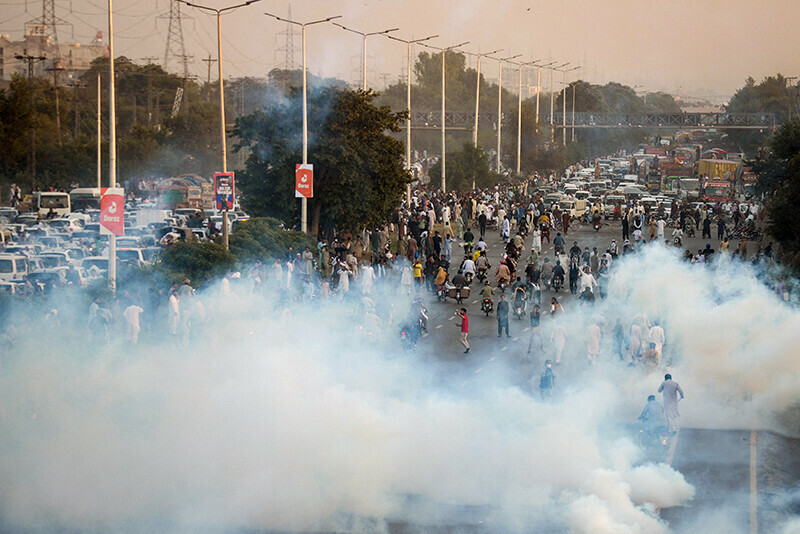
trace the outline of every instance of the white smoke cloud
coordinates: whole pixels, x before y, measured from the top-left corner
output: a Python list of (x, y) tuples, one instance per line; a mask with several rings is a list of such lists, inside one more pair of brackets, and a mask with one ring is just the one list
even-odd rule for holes
[[(205, 294), (212, 328), (187, 350), (177, 341), (133, 350), (119, 346), (99, 350), (42, 332), (0, 366), (0, 431), (5, 438), (0, 463), (0, 517), (13, 528), (193, 532), (242, 529), (382, 531), (385, 517), (421, 525), (441, 524), (465, 515), (498, 533), (554, 525), (576, 532), (666, 532), (657, 510), (691, 501), (695, 489), (668, 465), (650, 463), (632, 442), (628, 427), (662, 378), (632, 370), (604, 354), (593, 369), (587, 365), (582, 340), (587, 322), (603, 315), (605, 337), (619, 314), (628, 322), (640, 312), (665, 325), (675, 376), (688, 395), (681, 405), (684, 426), (752, 425), (773, 411), (786, 409), (798, 392), (797, 363), (791, 356), (799, 318), (737, 266), (721, 266), (717, 272), (683, 265), (665, 252), (655, 251), (622, 263), (609, 300), (591, 314), (568, 309), (570, 337), (554, 403), (544, 403), (530, 393), (539, 383), (520, 384), (514, 358), (498, 351), (496, 369), (474, 375), (468, 362), (444, 363), (437, 358), (437, 347), (422, 347), (418, 355), (400, 355), (393, 326), (369, 345), (358, 331), (359, 316), (345, 303), (299, 306), (291, 313), (277, 312), (271, 299), (244, 295), (222, 307), (213, 288)], [(398, 297), (394, 307), (396, 317), (408, 304)]]

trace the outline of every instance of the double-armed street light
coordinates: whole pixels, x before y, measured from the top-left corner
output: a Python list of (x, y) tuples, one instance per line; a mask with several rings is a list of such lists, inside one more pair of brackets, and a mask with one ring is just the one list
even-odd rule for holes
[(544, 65), (537, 65), (537, 93), (536, 98), (535, 123), (535, 130), (538, 135), (539, 129), (539, 117), (540, 105), (541, 83), (541, 72), (542, 68), (547, 68), (557, 62), (553, 61), (549, 63)]
[(381, 31), (365, 33), (345, 26), (335, 22), (332, 24), (346, 31), (360, 35), (363, 39), (362, 89), (365, 91), (367, 90), (367, 37), (371, 36), (388, 34), (388, 33), (399, 30), (399, 28), (394, 28)]
[(504, 62), (520, 57), (523, 54), (519, 54), (503, 58), (492, 58), (497, 60), (499, 68), (498, 89), (498, 104), (497, 127), (497, 161), (496, 170), (499, 174), (501, 171), (501, 140), (502, 132), (501, 134), (502, 126), (502, 70)]
[(448, 51), (467, 45), (470, 41), (466, 41), (459, 44), (441, 48), (428, 45), (423, 45), (436, 50), (440, 50), (442, 54), (442, 92), (441, 96), (442, 100), (441, 111), (441, 139), (442, 143), (441, 164), (441, 185), (442, 193), (446, 193), (446, 127), (445, 123), (446, 105), (446, 63), (445, 58)]
[[(411, 173), (411, 123), (412, 119), (411, 98), (411, 68), (412, 44), (423, 42), (438, 37), (438, 35), (434, 35), (419, 39), (408, 40), (400, 39), (387, 33), (383, 34), (390, 39), (407, 44), (407, 104), (408, 116), (406, 124), (406, 167), (410, 177)], [(411, 199), (411, 185), (409, 182), (406, 189), (406, 203), (409, 207)]]
[[(329, 22), (341, 18), (339, 15), (305, 23), (302, 23), (284, 18), (270, 13), (263, 13), (266, 15), (276, 19), (278, 21), (300, 26), (302, 31), (302, 54), (303, 62), (302, 69), (303, 95), (302, 118), (302, 132), (303, 136), (302, 155), (302, 163), (307, 165), (308, 147), (308, 129), (307, 106), (307, 67), (306, 44), (306, 27), (309, 26)], [(307, 233), (307, 199), (304, 195), (301, 199), (301, 232)]]
[[(185, 5), (216, 14), (217, 25), (217, 42), (218, 56), (217, 58), (219, 81), (220, 130), (222, 163), (222, 172), (227, 173), (227, 146), (225, 120), (225, 104), (223, 74), (222, 47), (222, 37), (221, 14), (259, 2), (261, 0), (252, 0), (239, 4), (222, 8), (215, 8), (208, 6), (196, 4), (185, 0), (177, 0)], [(229, 229), (228, 212), (226, 208), (223, 212), (222, 228), (223, 232), (223, 240), (226, 250), (228, 247), (228, 237)]]
[(566, 146), (566, 118), (567, 114), (566, 101), (566, 73), (574, 71), (580, 68), (580, 66), (576, 66), (565, 70), (559, 71), (562, 72), (562, 102), (563, 106), (562, 119), (562, 132), (563, 146)]

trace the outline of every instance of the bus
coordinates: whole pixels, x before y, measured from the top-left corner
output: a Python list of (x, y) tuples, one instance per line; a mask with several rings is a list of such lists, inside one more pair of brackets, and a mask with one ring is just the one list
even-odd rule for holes
[(77, 188), (72, 190), (69, 194), (71, 205), (71, 210), (74, 211), (99, 210), (101, 194), (100, 188)]
[(46, 217), (52, 207), (57, 216), (61, 216), (68, 215), (71, 211), (70, 196), (65, 192), (60, 192), (45, 191), (41, 192), (34, 192), (32, 195), (32, 203), (31, 210), (38, 213), (42, 218)]

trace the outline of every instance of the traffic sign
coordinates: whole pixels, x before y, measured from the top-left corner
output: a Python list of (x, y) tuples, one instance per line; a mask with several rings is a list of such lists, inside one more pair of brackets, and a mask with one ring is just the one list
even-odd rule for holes
[(101, 188), (100, 215), (100, 225), (101, 233), (109, 235), (115, 235), (119, 236), (124, 234), (124, 188)]
[(228, 172), (224, 173), (215, 173), (214, 177), (215, 187), (215, 206), (217, 210), (233, 210), (235, 202), (235, 181), (233, 172)]
[(296, 164), (296, 189), (295, 194), (296, 198), (313, 198), (313, 164)]

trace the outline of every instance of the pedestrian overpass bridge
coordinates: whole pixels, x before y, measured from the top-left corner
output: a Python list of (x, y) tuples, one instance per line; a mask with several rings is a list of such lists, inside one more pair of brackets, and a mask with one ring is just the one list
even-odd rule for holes
[[(779, 124), (775, 113), (717, 113), (697, 112), (675, 113), (603, 113), (580, 112), (574, 114), (574, 128), (579, 129), (615, 129), (634, 128), (657, 129), (715, 129), (722, 130), (773, 129)], [(412, 111), (412, 128), (417, 129), (441, 129), (442, 115), (440, 109), (436, 111)], [(475, 112), (446, 111), (445, 116), (445, 127), (454, 130), (473, 130), (475, 122)], [(566, 128), (573, 128), (573, 114), (568, 111), (564, 122), (564, 113), (558, 112), (552, 115), (555, 128), (563, 128), (566, 121)], [(497, 113), (481, 113), (478, 118), (478, 127), (496, 127)], [(517, 120), (517, 113), (502, 113), (502, 124), (511, 124)], [(551, 118), (549, 113), (540, 115), (540, 128), (549, 125)]]

